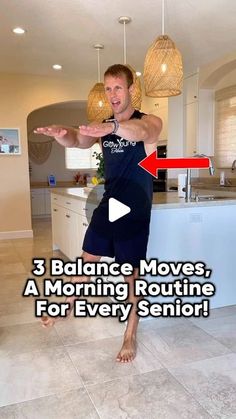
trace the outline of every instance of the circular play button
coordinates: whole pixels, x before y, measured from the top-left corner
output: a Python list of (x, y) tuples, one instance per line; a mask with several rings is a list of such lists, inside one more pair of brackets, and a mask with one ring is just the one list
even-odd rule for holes
[(108, 218), (110, 222), (113, 222), (119, 219), (127, 214), (131, 211), (131, 208), (114, 198), (109, 198), (108, 209)]

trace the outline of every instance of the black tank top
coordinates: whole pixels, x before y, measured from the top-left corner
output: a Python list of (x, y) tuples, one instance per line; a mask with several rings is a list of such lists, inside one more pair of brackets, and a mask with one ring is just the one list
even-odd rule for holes
[[(149, 218), (152, 202), (153, 185), (152, 180), (152, 176), (138, 165), (139, 162), (146, 157), (146, 154), (143, 141), (129, 141), (115, 134), (110, 134), (101, 138), (105, 169), (105, 193), (102, 202), (107, 201), (110, 197), (114, 197), (132, 208), (135, 208), (135, 214), (136, 218), (145, 217)], [(129, 119), (141, 119), (144, 114), (136, 110), (135, 110)]]

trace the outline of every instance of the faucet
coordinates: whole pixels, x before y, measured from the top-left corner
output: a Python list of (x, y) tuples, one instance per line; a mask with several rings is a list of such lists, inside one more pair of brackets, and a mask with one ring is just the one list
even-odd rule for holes
[(213, 176), (215, 172), (215, 170), (213, 166), (212, 158), (211, 157), (206, 155), (207, 154), (195, 154), (194, 157), (205, 157), (209, 159), (210, 163), (209, 168), (209, 172), (211, 176)]
[[(187, 169), (187, 174), (185, 192), (185, 200), (186, 202), (190, 202), (191, 198), (191, 169)], [(204, 154), (194, 154), (193, 158), (194, 157), (205, 157), (209, 159), (210, 163), (209, 168), (209, 172), (211, 176), (213, 176), (215, 171), (215, 169), (214, 169), (211, 157), (208, 156)], [(236, 159), (235, 162), (236, 164)]]
[(234, 171), (236, 163), (236, 159), (235, 159), (232, 164), (231, 170)]

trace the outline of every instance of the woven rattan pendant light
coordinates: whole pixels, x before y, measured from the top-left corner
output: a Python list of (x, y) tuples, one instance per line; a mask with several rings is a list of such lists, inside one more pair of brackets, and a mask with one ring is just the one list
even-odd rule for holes
[(141, 109), (142, 95), (141, 84), (140, 79), (136, 74), (135, 70), (129, 65), (127, 63), (126, 54), (127, 50), (126, 43), (126, 24), (127, 24), (131, 22), (131, 18), (126, 16), (122, 16), (118, 18), (119, 23), (123, 24), (123, 32), (124, 38), (123, 36), (124, 48), (124, 65), (125, 65), (132, 71), (133, 77), (133, 90), (131, 95), (132, 103), (133, 108), (137, 109)]
[(149, 48), (147, 52), (144, 64), (144, 80), (145, 92), (147, 96), (156, 97), (164, 97), (175, 96), (181, 94), (182, 89), (183, 73), (182, 56), (172, 40), (168, 36), (164, 34), (164, 0), (162, 0), (162, 35), (157, 38)]
[(89, 92), (87, 104), (87, 117), (89, 122), (96, 121), (101, 122), (105, 119), (109, 118), (112, 114), (112, 110), (106, 97), (103, 83), (101, 83), (100, 64), (100, 50), (105, 47), (101, 44), (97, 44), (93, 46), (97, 51), (98, 78), (98, 81)]

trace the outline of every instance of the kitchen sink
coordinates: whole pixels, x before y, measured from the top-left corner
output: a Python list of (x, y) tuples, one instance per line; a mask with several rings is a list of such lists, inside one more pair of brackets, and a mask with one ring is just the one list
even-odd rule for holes
[(227, 200), (235, 200), (236, 198), (236, 196), (225, 196), (209, 195), (200, 195), (202, 196), (197, 196), (192, 200), (198, 202), (206, 201), (210, 201)]

